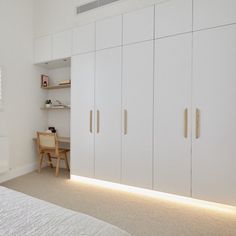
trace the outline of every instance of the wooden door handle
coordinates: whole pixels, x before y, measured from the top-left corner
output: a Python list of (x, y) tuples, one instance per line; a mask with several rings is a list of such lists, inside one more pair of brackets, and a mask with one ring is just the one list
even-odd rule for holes
[(127, 135), (127, 133), (128, 129), (127, 131), (128, 125), (128, 111), (126, 110), (124, 110), (124, 135)]
[(101, 132), (100, 131), (100, 112), (101, 111), (97, 110), (97, 133)]
[(184, 111), (184, 137), (187, 138), (188, 138), (188, 111), (187, 107)]
[(93, 131), (93, 124), (92, 126), (93, 120), (93, 112), (94, 111), (90, 110), (90, 116), (89, 121), (90, 119), (90, 125), (89, 130), (90, 128), (90, 133), (94, 132)]
[(196, 139), (199, 139), (200, 137), (200, 125), (201, 119), (200, 121), (201, 117), (200, 109), (197, 108), (196, 111), (196, 132), (195, 130), (196, 134)]

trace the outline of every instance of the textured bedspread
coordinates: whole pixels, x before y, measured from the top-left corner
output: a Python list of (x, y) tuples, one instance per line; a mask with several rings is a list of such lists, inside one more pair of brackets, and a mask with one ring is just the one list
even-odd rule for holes
[(131, 236), (128, 234), (116, 227), (92, 217), (63, 208), (50, 203), (45, 202), (18, 192), (2, 187), (0, 187), (0, 236), (32, 236), (36, 235), (45, 236), (96, 236)]

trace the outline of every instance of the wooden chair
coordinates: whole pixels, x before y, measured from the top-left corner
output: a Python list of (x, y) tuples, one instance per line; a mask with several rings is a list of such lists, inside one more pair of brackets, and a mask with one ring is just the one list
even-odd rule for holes
[(43, 160), (45, 156), (48, 157), (48, 164), (49, 162), (51, 168), (53, 168), (52, 158), (53, 158), (57, 159), (56, 170), (55, 175), (58, 176), (59, 175), (60, 161), (62, 159), (64, 160), (68, 171), (71, 169), (69, 169), (68, 158), (67, 153), (71, 150), (69, 149), (65, 149), (59, 148), (59, 144), (58, 139), (56, 134), (54, 133), (37, 132), (37, 142), (39, 158), (39, 170), (38, 168), (39, 174), (41, 171)]

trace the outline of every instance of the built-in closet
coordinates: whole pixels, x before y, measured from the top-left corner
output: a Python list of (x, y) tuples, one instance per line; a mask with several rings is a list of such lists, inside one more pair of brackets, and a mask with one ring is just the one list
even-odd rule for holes
[[(73, 37), (72, 51), (70, 56), (64, 51), (65, 57), (71, 57), (72, 66), (71, 115), (71, 175), (83, 176), (201, 199), (236, 205), (236, 121), (236, 65), (236, 2), (231, 0), (222, 1), (198, 0), (170, 0), (120, 15), (104, 19), (73, 29)], [(53, 59), (53, 53), (47, 56), (50, 39), (48, 37), (37, 39), (36, 46), (45, 46), (44, 50), (36, 50), (36, 54), (40, 51), (43, 55), (36, 55), (37, 61)], [(68, 32), (64, 33), (61, 40), (66, 43)], [(58, 46), (60, 42), (56, 40)]]

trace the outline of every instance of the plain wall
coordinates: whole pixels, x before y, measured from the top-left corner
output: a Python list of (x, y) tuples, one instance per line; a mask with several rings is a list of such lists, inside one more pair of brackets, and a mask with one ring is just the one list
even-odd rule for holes
[(36, 158), (35, 147), (32, 138), (36, 136), (35, 132), (46, 128), (47, 120), (47, 116), (39, 109), (41, 100), (45, 93), (40, 88), (40, 75), (44, 70), (33, 65), (33, 35), (34, 29), (33, 18), (34, 10), (33, 12), (34, 0), (0, 0), (0, 64), (4, 70), (4, 99), (3, 109), (0, 113), (0, 136), (3, 135), (9, 137), (10, 153), (10, 166), (11, 170), (8, 173), (0, 175), (0, 180), (13, 177), (24, 173), (36, 166)]

